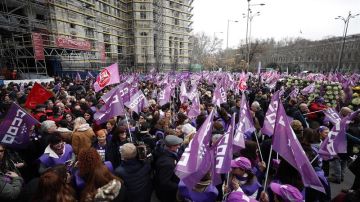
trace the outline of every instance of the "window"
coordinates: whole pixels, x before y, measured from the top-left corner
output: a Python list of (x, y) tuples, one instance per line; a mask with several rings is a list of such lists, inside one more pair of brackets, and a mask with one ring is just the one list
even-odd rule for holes
[(36, 14), (36, 19), (41, 20), (45, 20), (45, 16), (40, 14)]
[(141, 31), (140, 36), (147, 36), (147, 33), (146, 32), (142, 32)]
[(140, 10), (146, 10), (146, 6), (144, 5), (140, 5)]
[(70, 23), (70, 28), (76, 28), (76, 25), (72, 23)]
[(146, 19), (146, 12), (140, 12), (140, 19)]

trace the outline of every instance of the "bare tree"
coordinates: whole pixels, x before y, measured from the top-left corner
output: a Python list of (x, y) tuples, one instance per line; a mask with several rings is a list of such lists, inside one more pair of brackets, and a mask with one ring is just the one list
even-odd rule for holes
[(222, 44), (222, 40), (216, 37), (213, 38), (207, 35), (203, 32), (194, 35), (193, 38), (192, 48), (191, 63), (203, 64), (205, 67), (214, 68), (216, 65), (216, 61), (215, 57), (216, 53), (220, 51), (221, 49)]

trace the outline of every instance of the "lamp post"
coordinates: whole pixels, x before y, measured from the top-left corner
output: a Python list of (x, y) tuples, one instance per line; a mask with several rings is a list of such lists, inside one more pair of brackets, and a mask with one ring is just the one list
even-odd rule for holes
[(250, 14), (249, 21), (249, 31), (248, 42), (249, 46), (248, 44), (247, 58), (248, 64), (250, 63), (250, 59), (251, 47), (251, 38), (252, 22), (253, 18), (260, 15), (260, 12), (256, 12), (255, 14), (251, 15)]
[[(254, 6), (262, 6), (266, 5), (264, 3), (256, 4), (250, 4), (250, 1), (252, 0), (247, 0), (248, 4), (247, 13), (247, 18), (246, 33), (246, 44), (248, 52), (249, 50), (249, 38), (248, 40), (249, 32), (249, 26), (250, 18), (251, 8), (249, 7)], [(249, 65), (249, 61), (247, 61), (248, 66)], [(248, 54), (249, 56), (249, 53)]]
[(336, 72), (341, 68), (342, 58), (344, 47), (346, 39), (348, 27), (350, 19), (360, 15), (360, 14), (358, 14), (352, 15), (350, 10), (349, 13), (347, 17), (345, 18), (341, 16), (336, 17), (335, 19), (339, 19), (343, 21), (344, 22), (343, 39), (340, 51), (339, 56), (337, 67), (335, 71)]
[(235, 20), (229, 20), (228, 18), (227, 25), (227, 42), (226, 49), (228, 49), (229, 34), (229, 26), (230, 22), (234, 22), (236, 23), (239, 21)]

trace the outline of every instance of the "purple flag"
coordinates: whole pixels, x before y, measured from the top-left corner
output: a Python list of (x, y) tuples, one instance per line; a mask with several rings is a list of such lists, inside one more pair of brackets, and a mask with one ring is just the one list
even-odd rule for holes
[(245, 134), (248, 134), (254, 132), (255, 130), (253, 122), (253, 120), (250, 113), (248, 104), (246, 98), (245, 93), (243, 93), (242, 96), (240, 111), (239, 116), (239, 121), (238, 126), (235, 133), (234, 140), (234, 145), (241, 148), (245, 148)]
[(301, 92), (303, 95), (307, 95), (313, 93), (315, 90), (315, 83), (313, 83), (309, 85), (308, 86), (301, 90)]
[(278, 106), (279, 104), (279, 91), (277, 91), (273, 95), (267, 111), (266, 114), (263, 126), (261, 130), (262, 133), (270, 137), (271, 136), (273, 135), (274, 131), (276, 118)]
[(296, 86), (293, 91), (290, 92), (289, 97), (293, 99), (297, 98), (297, 97), (299, 93), (299, 90)]
[(96, 81), (93, 85), (95, 92), (97, 92), (104, 88), (106, 86), (113, 84), (119, 83), (120, 81), (120, 76), (118, 70), (118, 64), (116, 63), (112, 65), (108, 67), (107, 67), (101, 71), (97, 77)]
[(1, 144), (4, 144), (12, 148), (19, 148), (21, 149), (26, 148), (29, 142), (30, 131), (33, 126), (40, 123), (23, 109), (15, 103), (13, 103), (8, 111), (6, 116), (0, 125), (0, 134)]
[(290, 125), (290, 122), (286, 114), (283, 106), (281, 102), (279, 102), (276, 118), (276, 123), (272, 139), (272, 143), (273, 149), (298, 171), (302, 177), (302, 180), (305, 186), (310, 187), (321, 192), (325, 193), (324, 189), (316, 173), (304, 151), (301, 146), (295, 134)]
[(225, 89), (223, 87), (217, 86), (214, 92), (214, 94), (213, 98), (212, 103), (215, 104), (220, 107), (220, 104), (226, 103), (227, 101), (227, 95)]
[(131, 97), (129, 102), (125, 103), (125, 106), (132, 110), (138, 114), (141, 112), (144, 107), (148, 107), (149, 106), (148, 101), (145, 96), (141, 90), (140, 90)]
[(211, 136), (213, 124), (214, 111), (212, 111), (207, 118), (195, 135), (185, 150), (176, 166), (175, 171), (176, 175), (191, 189), (196, 183), (200, 181), (203, 176), (208, 172), (211, 166), (211, 151), (209, 147)]
[(81, 77), (78, 71), (75, 78), (75, 81), (82, 81)]
[(121, 98), (121, 93), (119, 89), (116, 89), (106, 102), (105, 105), (102, 106), (101, 109), (94, 114), (94, 120), (99, 124), (103, 123), (112, 118), (116, 116), (123, 115), (125, 114), (124, 106), (122, 101)]
[(192, 104), (189, 110), (187, 115), (188, 115), (189, 118), (194, 118), (201, 114), (200, 103), (199, 95), (197, 93), (194, 98), (192, 100)]
[(107, 102), (113, 94), (115, 91), (119, 91), (120, 95), (121, 98), (123, 103), (126, 102), (130, 101), (130, 90), (133, 88), (127, 83), (125, 82), (117, 86), (112, 89), (107, 93), (102, 96), (101, 97), (102, 100), (104, 100), (104, 102)]
[(339, 153), (347, 153), (347, 147), (346, 132), (348, 123), (356, 116), (359, 114), (360, 110), (357, 111), (348, 116), (343, 118), (344, 119), (339, 120), (340, 118), (338, 114), (334, 111), (330, 114), (329, 115), (329, 110), (326, 110), (325, 115), (327, 115), (327, 117), (331, 116), (333, 117), (328, 119), (331, 121), (337, 121), (333, 123), (334, 125), (328, 135), (322, 143), (321, 142), (320, 148), (318, 153), (324, 160), (328, 160), (332, 158), (338, 154)]
[(159, 92), (158, 102), (160, 106), (161, 106), (169, 102), (170, 102), (171, 96), (171, 85), (166, 85), (166, 87), (162, 90)]
[(189, 91), (187, 95), (189, 100), (193, 100), (194, 98), (197, 94), (198, 93), (197, 88), (197, 84), (196, 83), (194, 84), (193, 85), (190, 91), (190, 93)]
[(187, 101), (188, 98), (187, 93), (186, 86), (184, 82), (181, 82), (180, 91), (180, 97), (179, 95), (181, 103), (185, 103), (183, 102)]
[(330, 108), (327, 109), (323, 111), (323, 112), (326, 117), (331, 123), (335, 125), (337, 123), (341, 121), (341, 117), (339, 115), (335, 110), (336, 109)]
[(89, 70), (87, 73), (88, 78), (92, 79), (95, 78)]
[(217, 144), (215, 152), (215, 158), (216, 162), (215, 167), (216, 173), (220, 174), (229, 172), (231, 169), (231, 161), (233, 157), (233, 138), (235, 126), (235, 113), (234, 113), (231, 120), (231, 124), (228, 128), (227, 132), (220, 139)]

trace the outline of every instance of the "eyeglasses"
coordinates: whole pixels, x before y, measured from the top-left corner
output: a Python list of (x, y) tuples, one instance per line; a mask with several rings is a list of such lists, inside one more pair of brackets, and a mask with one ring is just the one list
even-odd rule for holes
[(0, 152), (5, 152), (5, 150), (0, 150)]

